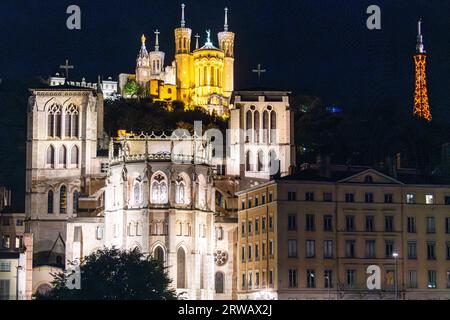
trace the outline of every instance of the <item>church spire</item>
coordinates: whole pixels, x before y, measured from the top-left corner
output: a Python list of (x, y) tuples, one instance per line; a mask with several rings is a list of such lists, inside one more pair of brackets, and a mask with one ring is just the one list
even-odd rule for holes
[(155, 43), (155, 51), (158, 52), (159, 50), (159, 37), (160, 31), (159, 33), (158, 29), (154, 32), (156, 36)]
[(422, 19), (419, 19), (418, 24), (418, 30), (417, 41), (416, 52), (419, 53), (426, 53), (425, 48), (424, 50), (423, 37), (421, 30)]
[(224, 31), (227, 32), (228, 30), (228, 9), (229, 8), (225, 7), (225, 16), (224, 27)]
[(181, 27), (184, 28), (185, 26), (185, 14), (184, 10), (185, 8), (185, 4), (183, 4), (185, 3), (181, 4), (182, 11), (181, 22)]

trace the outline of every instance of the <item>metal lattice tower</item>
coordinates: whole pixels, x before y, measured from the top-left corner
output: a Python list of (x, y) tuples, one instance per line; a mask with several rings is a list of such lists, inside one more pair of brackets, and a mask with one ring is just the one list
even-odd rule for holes
[(413, 115), (424, 119), (428, 122), (432, 120), (429, 103), (426, 76), (426, 69), (427, 55), (424, 49), (423, 41), (423, 37), (421, 33), (421, 20), (419, 20), (418, 25), (418, 34), (417, 39), (416, 54), (414, 55), (415, 69), (415, 85), (414, 104)]

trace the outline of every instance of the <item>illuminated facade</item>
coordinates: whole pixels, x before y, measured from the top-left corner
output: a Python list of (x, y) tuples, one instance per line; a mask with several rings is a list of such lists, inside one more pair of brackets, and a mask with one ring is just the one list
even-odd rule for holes
[(165, 264), (174, 289), (189, 299), (229, 299), (233, 298), (234, 248), (236, 223), (233, 219), (217, 216), (215, 208), (215, 188), (211, 163), (212, 149), (204, 139), (200, 138), (183, 137), (174, 133), (170, 136), (150, 134), (137, 135), (121, 132), (118, 138), (111, 140), (109, 151), (109, 165), (103, 190), (105, 199), (104, 211), (101, 215), (91, 214), (78, 214), (67, 222), (66, 261), (73, 261), (104, 247), (114, 247), (124, 249), (139, 248), (143, 253), (148, 253)]
[[(450, 216), (447, 208), (450, 202), (450, 186), (423, 184), (407, 184), (372, 169), (349, 171), (347, 166), (339, 171), (320, 171), (309, 169), (287, 177), (273, 180), (239, 192), (238, 230), (238, 299), (323, 300), (378, 300), (395, 299), (395, 279), (397, 274), (397, 289), (398, 299), (425, 299), (448, 300), (450, 296)], [(367, 290), (367, 268), (370, 264), (380, 266), (381, 290)]]
[(206, 31), (207, 35), (207, 39), (204, 46), (199, 47), (198, 36), (196, 34), (196, 41), (195, 50), (191, 53), (191, 40), (192, 30), (185, 25), (184, 6), (182, 4), (182, 13), (181, 26), (175, 30), (176, 55), (175, 56), (177, 69), (176, 72), (176, 80), (178, 93), (177, 98), (189, 105), (196, 105), (205, 107), (210, 111), (215, 111), (221, 115), (224, 111), (224, 107), (228, 107), (230, 97), (234, 87), (234, 33), (228, 31), (228, 9), (225, 7), (225, 18), (224, 31), (218, 33), (219, 48), (216, 48), (213, 44), (210, 37), (210, 30)]
[[(154, 32), (156, 36), (154, 51), (148, 52), (146, 46), (146, 37), (142, 34), (141, 41), (141, 48), (136, 61), (135, 79), (141, 85), (146, 87), (152, 97), (156, 99), (169, 101), (174, 100), (181, 100), (188, 106), (202, 106), (210, 111), (222, 114), (227, 110), (234, 87), (234, 45), (235, 33), (228, 31), (228, 9), (225, 7), (225, 16), (224, 31), (218, 32), (218, 48), (214, 46), (211, 40), (211, 31), (207, 30), (207, 39), (203, 47), (199, 47), (199, 34), (196, 35), (195, 50), (191, 50), (192, 30), (186, 26), (184, 9), (186, 5), (182, 4), (181, 26), (174, 30), (175, 42), (175, 61), (169, 66), (164, 67), (165, 53), (159, 50), (159, 31)], [(131, 74), (126, 80), (131, 79)], [(175, 89), (175, 94), (171, 91)]]
[(418, 33), (416, 51), (416, 55), (414, 55), (415, 69), (415, 85), (414, 106), (413, 115), (419, 118), (425, 119), (428, 122), (432, 120), (429, 103), (426, 76), (426, 68), (427, 56), (426, 52), (424, 48), (423, 39), (421, 32), (421, 19), (418, 23)]

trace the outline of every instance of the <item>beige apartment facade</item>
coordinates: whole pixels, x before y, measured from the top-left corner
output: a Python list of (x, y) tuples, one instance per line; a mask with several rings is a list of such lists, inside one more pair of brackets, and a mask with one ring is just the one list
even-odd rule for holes
[[(356, 299), (438, 299), (450, 299), (450, 185), (406, 184), (369, 168), (358, 172), (340, 172), (322, 176), (308, 171), (271, 181), (237, 193), (239, 201), (238, 229), (238, 299), (331, 299), (335, 300)], [(369, 290), (367, 286), (368, 266), (379, 266), (380, 274), (380, 289)]]

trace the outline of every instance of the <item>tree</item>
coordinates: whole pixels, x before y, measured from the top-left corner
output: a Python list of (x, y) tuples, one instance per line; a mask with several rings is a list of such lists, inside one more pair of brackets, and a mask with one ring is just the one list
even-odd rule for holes
[(140, 88), (139, 84), (135, 81), (134, 80), (130, 80), (125, 84), (124, 88), (124, 92), (126, 96), (134, 97), (138, 95), (140, 90), (139, 88)]
[(114, 248), (110, 249), (104, 248), (93, 253), (82, 260), (80, 265), (81, 277), (81, 287), (79, 290), (75, 289), (69, 289), (66, 284), (72, 272), (67, 270), (53, 275), (52, 289), (45, 296), (37, 294), (36, 299), (55, 300), (173, 300), (177, 298), (175, 291), (169, 288), (171, 281), (168, 276), (165, 268), (162, 263), (145, 254), (141, 253), (139, 249), (129, 250), (121, 250)]

